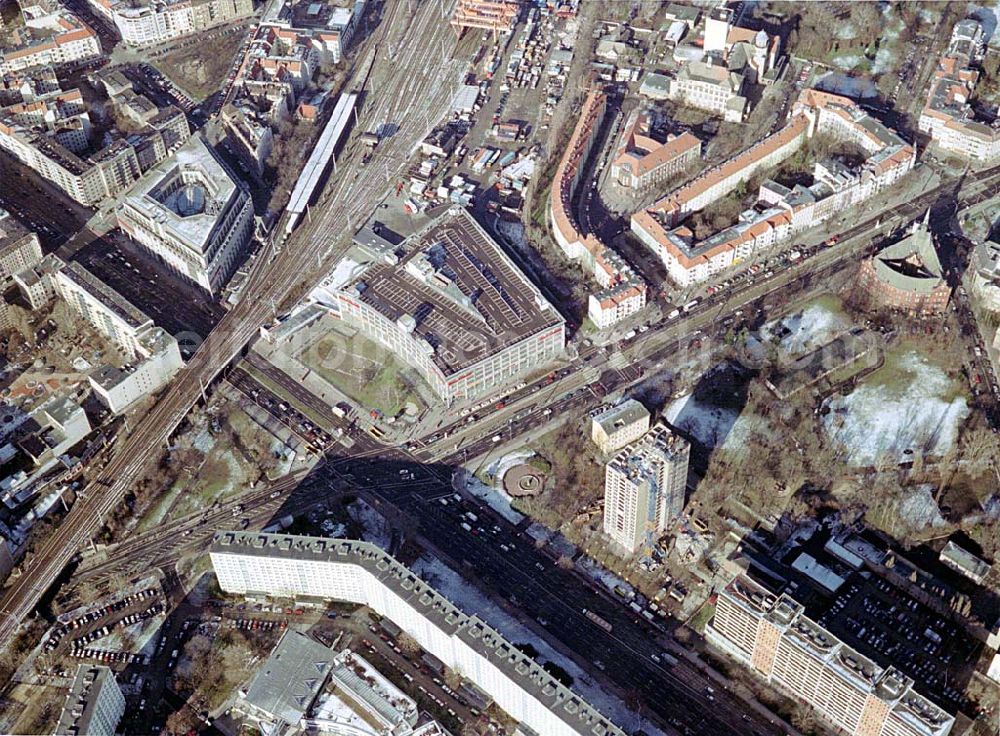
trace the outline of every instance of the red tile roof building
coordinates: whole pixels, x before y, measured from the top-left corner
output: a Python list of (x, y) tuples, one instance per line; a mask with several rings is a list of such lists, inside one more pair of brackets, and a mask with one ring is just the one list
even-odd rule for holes
[(948, 49), (939, 61), (931, 82), (927, 101), (918, 122), (919, 130), (931, 136), (934, 143), (943, 150), (973, 161), (988, 161), (1000, 158), (1000, 128), (976, 121), (969, 102), (979, 78), (979, 73), (974, 67), (982, 57), (984, 46), (984, 34), (981, 25), (973, 20), (967, 19), (956, 23)]
[[(630, 226), (634, 234), (662, 260), (672, 279), (682, 286), (698, 283), (765, 250), (822, 221), (835, 212), (864, 200), (899, 180), (915, 164), (915, 149), (847, 98), (807, 89), (792, 110), (792, 117), (785, 127), (724, 163), (713, 168), (656, 203), (633, 214)], [(728, 194), (760, 172), (772, 168), (795, 152), (807, 139), (819, 132), (855, 143), (871, 155), (857, 172), (835, 163), (817, 163), (812, 186), (789, 189), (770, 181), (761, 186), (758, 207), (744, 213), (736, 224), (696, 243), (691, 230), (681, 224), (686, 217)]]
[(589, 92), (576, 126), (557, 169), (549, 196), (549, 218), (555, 240), (568, 259), (581, 261), (602, 288), (589, 295), (588, 316), (600, 330), (612, 325), (642, 309), (646, 300), (646, 284), (619, 255), (605, 246), (594, 234), (586, 232), (584, 227), (576, 221), (573, 211), (573, 199), (588, 157), (601, 125), (606, 109), (606, 96), (600, 89)]
[(649, 115), (645, 112), (633, 111), (622, 133), (616, 156), (612, 163), (611, 173), (617, 183), (626, 188), (640, 189), (661, 182), (682, 172), (701, 157), (701, 141), (689, 132), (676, 136), (671, 135), (665, 143), (650, 137)]

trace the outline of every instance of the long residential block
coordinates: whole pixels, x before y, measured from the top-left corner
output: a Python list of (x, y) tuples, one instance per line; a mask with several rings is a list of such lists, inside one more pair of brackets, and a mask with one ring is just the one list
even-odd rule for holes
[[(895, 184), (914, 167), (917, 150), (848, 98), (811, 89), (804, 91), (792, 111), (792, 117), (784, 127), (733, 158), (709, 170), (656, 203), (631, 215), (631, 231), (663, 262), (673, 280), (683, 286), (701, 282), (768, 249)], [(781, 163), (818, 133), (858, 145), (869, 155), (859, 168), (849, 168), (835, 160), (816, 162), (812, 186), (797, 185), (791, 188), (767, 180), (761, 186), (757, 206), (742, 213), (737, 223), (700, 240), (683, 222), (687, 217), (726, 196), (753, 177)]]
[(778, 596), (745, 576), (739, 576), (720, 592), (714, 617), (705, 630), (708, 641), (772, 684), (806, 703), (830, 725), (852, 736), (947, 736), (954, 724), (955, 718), (913, 689), (913, 680), (891, 666), (884, 668), (847, 646), (829, 632), (804, 615), (803, 606), (787, 595)]
[(392, 621), (413, 638), (429, 653), (491, 695), (499, 707), (522, 724), (522, 732), (546, 736), (625, 736), (624, 732), (580, 697), (551, 677), (542, 667), (478, 617), (465, 614), (401, 563), (374, 545), (358, 541), (242, 532), (220, 532), (214, 536), (209, 553), (221, 588), (228, 593), (285, 596), (308, 596), (363, 604)]

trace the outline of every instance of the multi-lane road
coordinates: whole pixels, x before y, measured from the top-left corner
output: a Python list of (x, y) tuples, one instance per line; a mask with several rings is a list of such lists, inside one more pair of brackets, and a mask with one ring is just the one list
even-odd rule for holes
[(436, 121), (445, 113), (465, 64), (449, 58), (455, 41), (448, 24), (441, 21), (442, 5), (422, 3), (409, 15), (402, 4), (391, 4), (377, 32), (358, 68), (371, 71), (378, 88), (367, 89), (359, 120), (361, 129), (388, 121), (399, 121), (394, 135), (385, 140), (367, 170), (358, 167), (359, 159), (348, 151), (340, 163), (339, 173), (321, 196), (322, 205), (284, 245), (275, 258), (259, 258), (244, 298), (219, 322), (153, 409), (139, 419), (115, 456), (82, 493), (59, 527), (45, 540), (25, 566), (23, 574), (8, 585), (0, 599), (0, 645), (10, 641), (41, 598), (77, 552), (99, 530), (133, 484), (158, 458), (168, 438), (219, 372), (234, 359), (273, 316), (274, 305), (294, 297), (339, 253), (338, 249), (364, 214), (372, 211), (388, 189), (386, 178), (398, 177), (410, 153), (426, 132), (425, 120)]
[[(867, 238), (860, 236), (855, 244), (845, 242), (842, 248), (825, 250), (774, 275), (764, 287), (744, 283), (725, 294), (716, 294), (669, 328), (640, 335), (627, 347), (629, 370), (612, 369), (607, 352), (592, 347), (583, 351), (579, 361), (506, 396), (504, 408), (476, 420), (459, 416), (410, 449), (380, 447), (367, 435), (358, 431), (351, 457), (330, 457), (310, 476), (296, 475), (268, 487), (249, 491), (226, 505), (174, 521), (122, 544), (109, 561), (82, 565), (76, 578), (84, 580), (174, 563), (184, 555), (203, 548), (214, 529), (248, 523), (260, 528), (279, 516), (315, 508), (346, 488), (368, 490), (401, 515), (417, 520), (424, 541), (454, 566), (470, 571), (487, 587), (545, 629), (548, 636), (588, 663), (600, 662), (603, 676), (623, 691), (638, 692), (659, 718), (696, 734), (774, 732), (770, 722), (748, 722), (746, 704), (707, 690), (713, 683), (685, 665), (671, 667), (650, 659), (663, 635), (622, 607), (609, 602), (557, 566), (512, 527), (483, 507), (476, 509), (489, 533), (472, 535), (461, 530), (452, 508), (436, 500), (451, 494), (451, 469), (467, 459), (496, 449), (490, 435), (503, 425), (511, 437), (543, 427), (555, 417), (582, 412), (596, 401), (595, 391), (581, 385), (580, 377), (599, 375), (606, 390), (619, 390), (639, 379), (645, 369), (681, 351), (698, 327), (706, 327), (752, 302), (766, 305), (769, 295), (785, 293), (808, 272), (815, 282), (849, 265), (867, 246)], [(904, 222), (930, 204), (939, 192), (932, 191), (894, 212)], [(595, 626), (581, 614), (584, 608), (597, 611), (614, 625), (611, 634)], [(847, 232), (845, 237), (872, 235), (879, 218), (873, 218)], [(400, 481), (399, 470), (406, 470), (413, 480)], [(992, 183), (998, 174), (981, 176), (981, 182)], [(676, 709), (677, 701), (687, 703), (686, 709)], [(517, 552), (502, 550), (501, 543)]]

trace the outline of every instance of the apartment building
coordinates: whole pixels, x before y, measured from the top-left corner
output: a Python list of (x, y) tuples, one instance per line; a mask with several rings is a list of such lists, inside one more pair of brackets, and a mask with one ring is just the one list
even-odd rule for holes
[(140, 2), (128, 2), (120, 0), (88, 0), (96, 12), (114, 23), (125, 43), (131, 46), (143, 46), (162, 43), (248, 17), (253, 14), (253, 0), (144, 0)]
[(227, 170), (200, 135), (189, 139), (170, 157), (147, 172), (124, 197), (117, 213), (120, 228), (142, 247), (182, 276), (212, 294), (219, 294), (242, 259), (253, 232), (253, 205), (245, 186)]
[(183, 365), (177, 341), (154, 323), (150, 318), (76, 262), (66, 264), (54, 254), (50, 254), (37, 265), (18, 273), (14, 279), (34, 310), (56, 297), (61, 298), (83, 319), (117, 347), (128, 360), (124, 366), (103, 365), (90, 374), (89, 382), (97, 398), (114, 414), (122, 413), (140, 399), (158, 391), (166, 385)]
[(96, 58), (102, 53), (97, 35), (87, 26), (72, 14), (61, 8), (55, 12), (48, 12), (39, 6), (21, 8), (26, 27), (17, 37), (24, 39), (19, 45), (0, 48), (0, 75), (18, 72), (35, 67), (47, 65), (59, 65)]
[(585, 164), (604, 118), (607, 104), (606, 95), (600, 90), (592, 90), (586, 99), (579, 119), (556, 172), (549, 196), (548, 215), (553, 237), (568, 259), (579, 261), (601, 288), (591, 293), (588, 299), (588, 316), (599, 329), (610, 327), (640, 310), (646, 303), (647, 285), (619, 255), (607, 247), (594, 235), (589, 233), (577, 222), (573, 209), (573, 200), (582, 176)]
[(678, 136), (670, 135), (664, 143), (650, 137), (650, 114), (636, 109), (630, 116), (622, 132), (616, 155), (611, 164), (611, 174), (617, 185), (630, 189), (643, 189), (663, 182), (681, 173), (700, 159), (702, 147), (700, 139), (687, 132)]
[(645, 435), (650, 426), (650, 413), (641, 403), (633, 399), (626, 399), (617, 404), (598, 411), (591, 416), (591, 439), (603, 454), (615, 452)]
[(970, 264), (971, 278), (971, 289), (979, 298), (986, 309), (990, 311), (1000, 311), (1000, 243), (990, 240), (985, 240), (975, 246)]
[(935, 145), (944, 151), (976, 162), (989, 162), (1000, 158), (1000, 127), (976, 120), (970, 101), (979, 79), (977, 68), (985, 52), (986, 35), (980, 23), (972, 19), (964, 19), (955, 25), (948, 48), (939, 60), (931, 82), (927, 100), (918, 121), (918, 130), (929, 135)]
[(786, 693), (808, 705), (831, 727), (853, 736), (945, 736), (951, 731), (955, 718), (912, 689), (913, 680), (892, 667), (883, 667), (847, 646), (829, 632), (805, 616), (801, 605), (786, 595), (777, 595), (745, 576), (738, 576), (719, 593), (714, 617), (705, 629), (708, 642)]
[(79, 665), (62, 710), (55, 732), (55, 736), (115, 736), (116, 730), (125, 710), (125, 699), (112, 670), (106, 666), (86, 665)]
[(15, 425), (5, 422), (4, 432), (0, 436), (0, 497), (8, 508), (15, 509), (23, 505), (35, 495), (43, 478), (53, 471), (64, 466), (64, 456), (92, 430), (85, 412), (73, 397), (56, 394), (50, 397), (28, 415), (15, 416)]
[(12, 216), (7, 210), (0, 207), (0, 287), (16, 273), (24, 269), (29, 268), (42, 260), (42, 253), (39, 240), (36, 234), (30, 231)]
[(221, 112), (221, 119), (229, 148), (252, 171), (260, 175), (273, 148), (273, 134), (267, 120), (256, 111), (248, 106), (226, 105)]
[(3, 296), (14, 274), (37, 265), (42, 259), (42, 251), (37, 235), (26, 228), (6, 210), (0, 207), (0, 330), (5, 330), (12, 326), (8, 305)]
[(706, 61), (693, 61), (684, 65), (670, 81), (668, 98), (686, 105), (710, 112), (719, 116), (729, 122), (743, 122), (748, 111), (747, 99), (744, 95), (745, 78), (741, 73), (730, 71), (727, 67), (712, 63), (710, 56)]
[(944, 314), (951, 297), (951, 288), (945, 278), (944, 271), (937, 253), (937, 242), (929, 228), (929, 209), (923, 221), (913, 223), (907, 235), (861, 262), (855, 291), (871, 306), (901, 311), (912, 316), (928, 316)]
[[(917, 157), (914, 148), (847, 98), (814, 90), (805, 90), (792, 110), (792, 118), (783, 128), (728, 161), (709, 170), (656, 203), (631, 215), (631, 231), (662, 260), (673, 280), (684, 287), (705, 280), (764, 251), (895, 184), (913, 168)], [(768, 180), (761, 186), (757, 206), (744, 212), (736, 224), (699, 241), (682, 222), (688, 215), (729, 194), (742, 183), (785, 160), (815, 134), (825, 134), (855, 143), (870, 155), (857, 170), (851, 170), (835, 161), (816, 162), (813, 185), (789, 188)]]
[(690, 451), (690, 444), (662, 423), (655, 426), (640, 438), (620, 451), (606, 466), (604, 517), (604, 532), (615, 542), (631, 554), (646, 546), (651, 546), (683, 512)]
[(366, 605), (412, 637), (424, 650), (492, 696), (497, 705), (522, 725), (523, 732), (550, 736), (624, 736), (624, 732), (572, 691), (563, 686), (534, 661), (479, 618), (466, 615), (433, 588), (377, 546), (357, 541), (254, 533), (220, 532), (213, 539), (209, 554), (221, 588), (227, 593), (317, 597)]
[(0, 147), (59, 188), (76, 201), (89, 206), (97, 205), (106, 198), (114, 196), (137, 179), (140, 172), (139, 163), (134, 150), (124, 141), (120, 140), (86, 159), (81, 158), (55, 138), (0, 115)]
[(449, 405), (490, 394), (529, 372), (539, 370), (562, 353), (565, 345), (565, 320), (464, 208), (454, 206), (401, 244), (402, 256), (378, 260), (323, 302), (331, 314), (387, 348), (392, 354), (417, 370), (439, 397)]

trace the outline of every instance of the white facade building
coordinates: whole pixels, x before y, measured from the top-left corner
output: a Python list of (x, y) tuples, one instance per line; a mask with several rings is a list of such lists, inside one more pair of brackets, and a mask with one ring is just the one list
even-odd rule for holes
[(650, 429), (650, 413), (641, 403), (633, 399), (627, 399), (616, 405), (604, 408), (591, 416), (591, 437), (593, 441), (603, 453), (615, 452), (641, 437)]
[(183, 366), (177, 340), (153, 323), (150, 318), (76, 262), (66, 264), (54, 254), (50, 254), (37, 266), (17, 274), (14, 278), (35, 309), (56, 296), (60, 297), (87, 322), (119, 349), (129, 362), (123, 367), (103, 366), (89, 376), (90, 385), (98, 398), (115, 414), (125, 411), (136, 401), (163, 388)]
[(170, 157), (146, 173), (125, 196), (118, 212), (118, 221), (123, 230), (139, 244), (182, 276), (213, 294), (219, 294), (241, 260), (253, 231), (253, 205), (245, 186), (231, 175), (199, 135), (190, 139)]
[(690, 444), (663, 424), (658, 424), (637, 441), (621, 450), (606, 466), (604, 516), (604, 532), (629, 553), (633, 553), (646, 545), (652, 545), (683, 512), (690, 450)]
[(106, 666), (79, 665), (68, 694), (54, 736), (115, 736), (118, 724), (125, 712), (125, 699), (112, 670)]
[(417, 370), (439, 397), (449, 404), (487, 395), (530, 372), (541, 369), (561, 354), (565, 345), (565, 320), (463, 207), (453, 207), (402, 243), (402, 257), (379, 260), (338, 289), (321, 284), (313, 293), (313, 300), (327, 308), (332, 315), (387, 348), (393, 355)]
[(89, 0), (95, 10), (115, 24), (125, 43), (131, 46), (143, 46), (162, 43), (253, 15), (253, 0), (152, 0), (143, 4), (132, 3), (115, 0)]
[(309, 596), (363, 604), (394, 622), (429, 653), (491, 695), (499, 707), (535, 733), (547, 736), (624, 736), (624, 732), (570, 690), (561, 685), (541, 667), (479, 618), (465, 614), (404, 566), (376, 546), (359, 541), (223, 531), (214, 537), (209, 553), (221, 588), (231, 594), (261, 593), (276, 596)]

